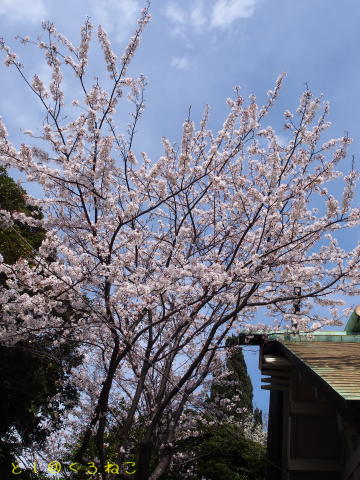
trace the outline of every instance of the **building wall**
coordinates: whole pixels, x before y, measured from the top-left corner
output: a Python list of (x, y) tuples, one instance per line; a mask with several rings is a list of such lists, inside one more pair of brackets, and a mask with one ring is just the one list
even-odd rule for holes
[[(342, 434), (339, 424), (337, 412), (309, 381), (306, 377), (294, 368), (288, 371), (288, 387), (275, 394), (271, 391), (272, 401), (277, 394), (277, 414), (273, 411), (282, 430), (281, 441), (281, 465), (282, 471), (273, 471), (267, 477), (272, 480), (276, 478), (284, 480), (341, 480), (341, 467), (343, 463), (345, 453), (342, 443)], [(269, 424), (269, 449), (269, 456), (274, 459), (274, 439), (274, 432)], [(270, 417), (272, 412), (270, 406)]]

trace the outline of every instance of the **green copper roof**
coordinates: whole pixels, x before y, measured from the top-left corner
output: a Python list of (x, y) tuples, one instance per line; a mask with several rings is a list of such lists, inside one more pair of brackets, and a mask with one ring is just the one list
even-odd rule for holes
[(346, 343), (350, 342), (355, 343), (360, 343), (360, 332), (351, 334), (344, 331), (320, 331), (309, 334), (302, 332), (295, 334), (288, 332), (278, 332), (269, 334), (269, 340), (282, 340), (292, 342), (337, 342)]
[(360, 306), (357, 306), (349, 318), (344, 331), (318, 331), (311, 334), (305, 333), (276, 332), (269, 334), (269, 339), (279, 341), (287, 349), (324, 381), (339, 395), (346, 400), (360, 400)]
[(342, 397), (346, 400), (360, 400), (360, 342), (356, 342), (310, 341), (290, 341), (278, 339), (287, 349), (325, 381), (334, 390)]

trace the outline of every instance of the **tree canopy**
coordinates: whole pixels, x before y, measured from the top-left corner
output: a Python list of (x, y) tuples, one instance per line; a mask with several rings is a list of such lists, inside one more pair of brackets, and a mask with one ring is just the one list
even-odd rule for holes
[[(76, 346), (69, 341), (60, 348), (55, 345), (59, 332), (55, 335), (48, 333), (40, 337), (35, 334), (19, 340), (12, 345), (0, 344), (0, 380), (2, 385), (0, 400), (0, 469), (3, 474), (11, 472), (11, 464), (27, 448), (42, 445), (52, 430), (60, 428), (62, 413), (75, 405), (78, 399), (78, 391), (69, 379), (70, 369), (79, 365), (81, 357), (76, 354)], [(5, 263), (12, 266), (21, 258), (33, 258), (33, 249), (38, 249), (45, 236), (45, 230), (40, 227), (32, 227), (17, 220), (12, 228), (0, 225), (0, 253)], [(20, 212), (27, 216), (32, 215), (39, 219), (43, 218), (40, 208), (26, 204), (26, 191), (18, 185), (7, 174), (3, 166), (0, 170), (0, 208), (10, 213)], [(6, 275), (2, 276), (2, 288), (6, 290)], [(24, 475), (31, 478), (31, 471), (25, 471)], [(0, 315), (0, 323), (4, 325)]]
[[(21, 257), (27, 257), (31, 251), (30, 247), (38, 249), (45, 236), (45, 230), (41, 227), (35, 227), (25, 224), (20, 221), (16, 221), (15, 225), (17, 232), (12, 228), (7, 228), (6, 225), (0, 226), (0, 252), (5, 263), (9, 264), (13, 264)], [(25, 190), (17, 184), (8, 176), (5, 168), (0, 166), (0, 208), (9, 212), (19, 212), (40, 220), (43, 216), (39, 207), (27, 204)]]

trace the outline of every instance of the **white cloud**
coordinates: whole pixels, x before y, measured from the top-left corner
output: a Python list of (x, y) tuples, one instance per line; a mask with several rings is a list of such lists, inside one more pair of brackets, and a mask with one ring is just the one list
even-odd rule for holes
[(137, 18), (140, 14), (141, 7), (138, 0), (90, 0), (92, 21), (96, 24), (101, 24), (108, 33), (114, 34), (117, 41), (121, 42), (128, 39), (130, 31), (137, 26), (136, 21)]
[(168, 3), (164, 13), (167, 17), (169, 19), (174, 23), (179, 24), (184, 24), (186, 21), (186, 15), (185, 11), (180, 8), (175, 2), (171, 2), (169, 3)]
[(190, 68), (191, 64), (191, 63), (188, 56), (185, 56), (181, 57), (173, 57), (171, 61), (171, 65), (179, 70), (186, 70)]
[(206, 24), (207, 20), (206, 16), (204, 14), (204, 10), (203, 1), (201, 0), (197, 2), (196, 3), (190, 14), (190, 20), (191, 24), (200, 29)]
[(193, 0), (191, 8), (186, 10), (181, 8), (176, 2), (172, 1), (168, 3), (164, 11), (164, 14), (175, 26), (172, 31), (173, 34), (185, 36), (185, 31), (187, 27), (200, 31), (206, 26), (207, 20), (204, 11), (203, 0)]
[(276, 139), (278, 143), (282, 146), (284, 146), (288, 145), (290, 138), (289, 139), (286, 135), (280, 134), (276, 134)]
[(257, 0), (216, 0), (215, 4), (213, 5), (211, 18), (210, 23), (211, 27), (227, 27), (236, 20), (240, 18), (245, 18), (249, 17), (253, 14), (255, 6)]
[[(240, 18), (246, 18), (251, 16), (254, 12), (255, 6), (258, 0), (213, 0), (212, 7), (204, 8), (204, 0), (191, 0), (191, 7), (187, 9), (181, 7), (173, 0), (166, 4), (164, 14), (175, 26), (172, 33), (185, 36), (185, 30), (190, 28), (193, 30), (200, 32), (210, 28), (223, 28), (228, 26)], [(206, 16), (206, 11), (211, 11), (210, 17)]]
[(0, 15), (6, 16), (8, 21), (15, 22), (23, 22), (36, 24), (48, 18), (48, 12), (44, 0), (0, 0)]

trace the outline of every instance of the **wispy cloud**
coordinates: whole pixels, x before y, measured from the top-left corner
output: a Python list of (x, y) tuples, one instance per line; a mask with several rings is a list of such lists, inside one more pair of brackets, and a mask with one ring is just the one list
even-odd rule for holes
[(206, 26), (207, 22), (207, 18), (204, 13), (203, 0), (196, 0), (192, 1), (191, 8), (185, 9), (179, 6), (179, 4), (172, 0), (165, 7), (164, 14), (174, 25), (173, 32), (176, 36), (176, 34), (184, 35), (187, 28), (190, 27), (196, 31), (200, 31)]
[(283, 134), (276, 134), (276, 139), (281, 146), (284, 146), (288, 145), (290, 138), (287, 136)]
[(235, 21), (241, 18), (246, 18), (251, 16), (254, 12), (255, 5), (257, 0), (216, 0), (215, 4), (213, 5), (210, 23), (210, 27), (227, 27)]
[(175, 2), (171, 2), (167, 4), (165, 11), (165, 16), (172, 21), (177, 24), (182, 24), (186, 23), (187, 19), (186, 12), (179, 7)]
[(91, 10), (91, 16), (94, 22), (94, 23), (102, 25), (108, 33), (113, 34), (118, 42), (121, 42), (127, 39), (131, 30), (135, 28), (136, 24), (136, 20), (140, 13), (141, 6), (137, 0), (90, 0)]
[(206, 25), (207, 21), (207, 19), (204, 12), (204, 7), (203, 2), (202, 0), (198, 0), (194, 5), (190, 13), (190, 20), (191, 24), (199, 29), (200, 29)]
[(6, 17), (7, 21), (14, 22), (23, 22), (36, 24), (48, 18), (48, 12), (44, 0), (0, 0), (0, 16)]
[(186, 70), (190, 68), (191, 64), (191, 62), (188, 56), (184, 55), (186, 56), (180, 57), (173, 57), (171, 61), (171, 65), (179, 70)]
[(190, 8), (186, 9), (173, 0), (172, 0), (165, 6), (164, 15), (173, 23), (175, 27), (173, 31), (176, 34), (185, 34), (185, 29), (190, 28), (199, 32), (205, 31), (206, 29), (223, 28), (227, 27), (240, 18), (246, 18), (251, 16), (254, 12), (255, 7), (258, 0), (212, 0), (212, 6), (204, 8), (204, 0), (192, 0)]

